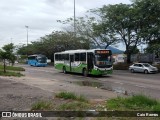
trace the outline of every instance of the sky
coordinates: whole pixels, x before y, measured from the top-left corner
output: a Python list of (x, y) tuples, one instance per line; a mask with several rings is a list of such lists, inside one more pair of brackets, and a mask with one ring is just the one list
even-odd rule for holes
[[(28, 26), (28, 44), (29, 42), (38, 40), (39, 38), (51, 33), (55, 30), (61, 30), (65, 27), (64, 26), (63, 24), (57, 23), (57, 20), (66, 20), (66, 19), (74, 16), (74, 0), (0, 0), (0, 48), (5, 45), (11, 43), (11, 42), (17, 45), (27, 44), (27, 28), (24, 26)], [(76, 17), (84, 16), (85, 15), (87, 10), (95, 8), (99, 8), (103, 6), (103, 5), (114, 4), (124, 3), (127, 4), (131, 3), (130, 0), (75, 0), (76, 12)]]

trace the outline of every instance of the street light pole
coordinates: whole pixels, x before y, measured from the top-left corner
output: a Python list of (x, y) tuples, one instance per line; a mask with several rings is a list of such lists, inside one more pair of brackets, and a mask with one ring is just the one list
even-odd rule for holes
[(11, 45), (12, 43), (12, 37), (11, 39)]
[(74, 1), (74, 33), (76, 37), (76, 25), (75, 20), (76, 22), (75, 17), (75, 0)]
[(28, 46), (28, 30), (29, 26), (25, 26), (27, 31), (27, 48)]

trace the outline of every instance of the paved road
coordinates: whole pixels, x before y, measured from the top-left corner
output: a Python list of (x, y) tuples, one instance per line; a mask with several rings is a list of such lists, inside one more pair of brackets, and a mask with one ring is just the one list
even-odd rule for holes
[[(47, 85), (46, 79), (55, 83), (54, 90), (57, 89), (57, 91), (60, 90), (66, 90), (78, 92), (81, 88), (82, 93), (88, 95), (86, 94), (90, 94), (84, 91), (82, 87), (91, 86), (90, 89), (98, 87), (94, 92), (98, 91), (97, 93), (98, 95), (101, 91), (102, 92), (100, 96), (106, 92), (106, 90), (112, 91), (119, 95), (126, 94), (126, 95), (139, 94), (145, 94), (145, 95), (160, 99), (160, 73), (156, 74), (151, 74), (135, 73), (131, 73), (128, 71), (114, 70), (114, 72), (112, 75), (99, 77), (91, 76), (86, 78), (81, 75), (77, 74), (64, 74), (60, 71), (55, 70), (54, 67), (50, 66), (46, 67), (33, 67), (25, 65), (22, 66), (27, 70), (25, 72), (26, 76), (30, 77), (30, 79), (36, 79), (38, 78), (42, 80), (42, 79), (45, 81), (41, 81), (44, 85), (42, 86), (38, 85), (35, 80), (33, 83), (33, 80), (31, 81), (33, 86), (43, 87), (41, 89), (52, 90), (53, 85), (44, 87), (46, 83)], [(95, 98), (97, 95), (92, 94), (91, 97)], [(80, 88), (76, 85), (78, 84), (82, 85)], [(116, 95), (110, 93), (112, 97)], [(71, 87), (73, 88), (71, 90), (70, 86)], [(59, 85), (58, 86), (58, 87), (55, 86)], [(101, 88), (101, 89), (97, 89), (99, 88)]]

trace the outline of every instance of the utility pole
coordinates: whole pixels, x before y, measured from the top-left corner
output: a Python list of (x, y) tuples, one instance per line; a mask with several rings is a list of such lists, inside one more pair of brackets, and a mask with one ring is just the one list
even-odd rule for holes
[(12, 39), (14, 38), (11, 38), (11, 45), (12, 43)]
[(28, 46), (28, 30), (29, 26), (25, 26), (27, 31), (27, 48)]
[(75, 11), (75, 0), (74, 1), (74, 34), (76, 38), (76, 24)]

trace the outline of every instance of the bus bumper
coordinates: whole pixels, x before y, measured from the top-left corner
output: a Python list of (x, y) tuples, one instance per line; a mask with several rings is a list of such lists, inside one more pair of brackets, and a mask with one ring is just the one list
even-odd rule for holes
[(90, 73), (90, 74), (95, 75), (103, 75), (112, 74), (113, 72), (112, 68), (111, 70), (100, 70), (96, 69), (98, 70), (93, 69)]

